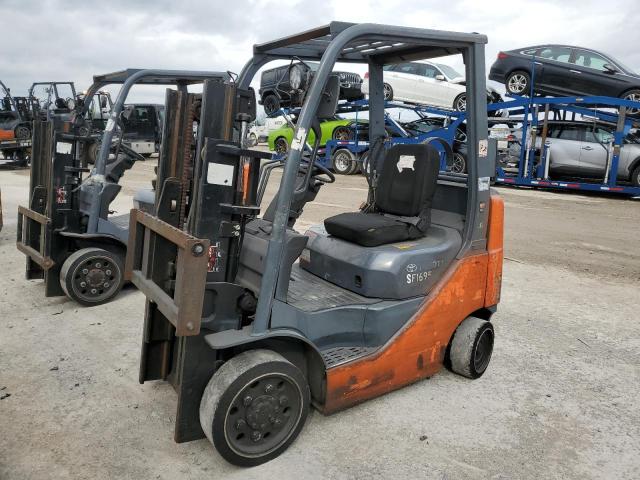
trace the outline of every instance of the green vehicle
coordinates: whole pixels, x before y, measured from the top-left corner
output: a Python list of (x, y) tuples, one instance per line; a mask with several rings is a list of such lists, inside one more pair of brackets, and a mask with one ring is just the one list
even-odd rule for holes
[[(322, 134), (320, 146), (324, 146), (328, 140), (334, 139), (337, 140), (350, 140), (353, 134), (350, 126), (354, 123), (354, 119), (346, 119), (336, 116), (332, 119), (321, 123), (321, 130)], [(270, 132), (268, 138), (268, 145), (270, 150), (274, 151), (278, 154), (285, 154), (289, 149), (293, 136), (293, 129), (289, 126), (284, 126)], [(315, 135), (311, 131), (307, 140), (312, 145), (315, 141)]]

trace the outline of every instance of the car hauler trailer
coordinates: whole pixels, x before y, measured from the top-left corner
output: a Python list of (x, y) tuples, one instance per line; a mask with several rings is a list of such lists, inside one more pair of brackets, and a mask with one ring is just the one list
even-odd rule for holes
[[(518, 97), (511, 101), (504, 103), (506, 109), (511, 112), (510, 116), (521, 116), (522, 126), (520, 145), (515, 169), (509, 170), (503, 166), (497, 168), (496, 183), (507, 185), (578, 191), (606, 192), (628, 196), (640, 196), (640, 148), (634, 158), (625, 158), (629, 178), (621, 179), (619, 174), (622, 150), (625, 146), (627, 136), (633, 128), (640, 128), (640, 120), (634, 116), (626, 115), (628, 111), (639, 111), (640, 102), (610, 97), (592, 96), (594, 97), (536, 97), (532, 98)], [(548, 136), (549, 122), (554, 119), (566, 121), (570, 118), (574, 121), (578, 116), (588, 122), (592, 122), (594, 129), (599, 123), (609, 125), (613, 135), (610, 142), (599, 144), (589, 144), (585, 142), (574, 154), (577, 158), (570, 159), (577, 163), (582, 157), (594, 150), (601, 152), (605, 161), (600, 165), (594, 165), (602, 177), (564, 176), (560, 178), (551, 178), (550, 170), (554, 161), (552, 139)], [(563, 161), (560, 157), (555, 161)]]
[[(490, 319), (499, 302), (502, 266), (503, 202), (490, 188), (490, 177), (496, 170), (487, 148), (484, 36), (387, 25), (334, 23), (253, 47), (254, 53), (235, 83), (225, 86), (207, 81), (203, 94), (202, 117), (209, 119), (199, 132), (194, 182), (186, 196), (179, 182), (159, 175), (155, 214), (132, 210), (127, 269), (134, 283), (147, 296), (139, 381), (167, 380), (178, 394), (174, 439), (181, 442), (207, 437), (227, 461), (246, 466), (264, 463), (285, 451), (303, 427), (311, 403), (326, 415), (433, 375), (446, 365), (461, 375), (475, 379), (484, 373), (492, 352), (494, 333)], [(431, 145), (402, 145), (383, 149), (384, 129), (383, 65), (430, 57), (459, 53), (466, 64), (469, 176), (438, 175), (439, 155)], [(323, 184), (336, 178), (316, 161), (320, 121), (335, 114), (340, 79), (330, 74), (336, 61), (368, 64), (370, 87), (371, 188), (364, 210), (332, 217), (302, 235), (291, 229), (306, 203), (312, 201)], [(252, 117), (232, 100), (248, 88), (256, 72), (269, 61), (294, 59), (321, 62), (297, 120), (292, 146), (284, 162), (266, 162), (284, 169), (275, 200), (258, 216), (267, 167), (260, 167), (261, 153), (244, 148), (247, 121)], [(309, 132), (317, 130), (311, 152), (302, 154)], [(220, 96), (232, 110), (215, 105)]]
[[(109, 301), (118, 293), (124, 282), (124, 264), (128, 234), (128, 216), (113, 216), (108, 208), (120, 191), (119, 179), (141, 156), (123, 144), (121, 122), (125, 101), (131, 88), (136, 84), (173, 85), (184, 91), (188, 85), (200, 83), (207, 79), (227, 79), (227, 73), (165, 70), (129, 70), (96, 76), (82, 103), (78, 105), (71, 120), (55, 123), (49, 120), (34, 121), (33, 156), (29, 196), (29, 207), (20, 206), (18, 212), (17, 248), (26, 255), (26, 278), (44, 278), (46, 296), (66, 295), (83, 305), (95, 305)], [(94, 141), (86, 112), (95, 93), (108, 84), (120, 84), (121, 88), (103, 132), (95, 165), (88, 176), (87, 157)], [(160, 165), (170, 157), (168, 152), (160, 161)], [(187, 137), (181, 144), (190, 145)]]

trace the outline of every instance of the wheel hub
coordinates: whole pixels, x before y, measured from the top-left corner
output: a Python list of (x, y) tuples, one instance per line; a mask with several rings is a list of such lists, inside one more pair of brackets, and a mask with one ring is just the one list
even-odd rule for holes
[(104, 283), (106, 276), (105, 272), (99, 269), (93, 268), (89, 272), (86, 276), (87, 283), (92, 287), (96, 287), (100, 286)]
[(117, 277), (119, 270), (116, 265), (112, 263), (111, 259), (104, 257), (93, 257), (85, 261), (76, 268), (74, 272), (72, 281), (74, 290), (78, 296), (88, 301), (94, 302), (99, 301), (103, 298), (109, 296), (118, 285), (119, 279)]
[(276, 420), (280, 411), (278, 399), (270, 395), (264, 395), (255, 399), (247, 409), (246, 416), (246, 420), (253, 430), (263, 430), (272, 425), (276, 425)]
[(275, 448), (288, 438), (291, 432), (297, 423), (301, 407), (299, 391), (295, 385), (285, 377), (267, 376), (253, 382), (243, 388), (229, 408), (225, 422), (226, 435), (230, 445), (236, 451), (245, 455), (260, 455)]

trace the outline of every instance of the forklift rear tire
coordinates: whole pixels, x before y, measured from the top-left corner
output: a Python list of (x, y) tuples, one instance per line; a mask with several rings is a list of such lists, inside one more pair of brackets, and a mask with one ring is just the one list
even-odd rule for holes
[(108, 302), (118, 294), (124, 284), (124, 263), (121, 255), (99, 248), (84, 248), (75, 252), (67, 258), (62, 267), (60, 275), (61, 286), (66, 295), (80, 304), (87, 306), (94, 306)]
[(223, 458), (232, 464), (246, 467), (259, 465), (279, 456), (296, 438), (304, 425), (309, 410), (310, 398), (309, 386), (302, 372), (278, 353), (270, 350), (259, 349), (243, 352), (227, 361), (214, 373), (202, 396), (199, 413), (201, 426), (206, 435)]
[(479, 378), (486, 370), (490, 362), (494, 341), (494, 330), (492, 324), (488, 321), (475, 317), (468, 317), (460, 324), (454, 333), (450, 346), (449, 355), (449, 362), (451, 370), (462, 376), (473, 379)]

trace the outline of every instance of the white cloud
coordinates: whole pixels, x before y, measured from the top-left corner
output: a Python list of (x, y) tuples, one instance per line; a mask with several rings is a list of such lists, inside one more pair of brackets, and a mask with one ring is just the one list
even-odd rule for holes
[[(0, 0), (3, 16), (3, 41), (0, 45), (0, 78), (17, 94), (25, 93), (31, 82), (37, 80), (74, 80), (80, 90), (87, 88), (93, 74), (124, 69), (128, 67), (239, 71), (252, 52), (252, 45), (327, 23), (331, 20), (385, 23), (437, 29), (484, 33), (490, 38), (486, 50), (487, 67), (491, 65), (498, 51), (542, 43), (565, 43), (585, 46), (605, 51), (640, 71), (640, 18), (637, 0), (567, 0), (560, 2), (541, 0), (480, 1), (466, 0), (443, 2), (439, 0), (381, 0), (349, 2), (345, 0), (312, 1), (290, 0), (195, 0), (179, 2), (167, 0), (113, 0), (96, 4), (82, 0)], [(146, 91), (144, 101), (155, 95), (157, 100), (162, 100), (162, 93), (154, 94)], [(452, 59), (447, 62), (460, 68), (461, 61)]]

